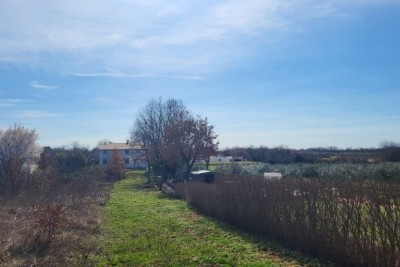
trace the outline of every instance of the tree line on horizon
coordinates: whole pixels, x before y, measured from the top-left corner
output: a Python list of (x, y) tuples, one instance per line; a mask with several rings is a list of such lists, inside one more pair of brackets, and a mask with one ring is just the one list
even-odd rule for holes
[(270, 147), (265, 146), (253, 147), (255, 146), (226, 148), (218, 152), (224, 156), (240, 156), (249, 161), (261, 162), (275, 164), (304, 163), (318, 163), (322, 162), (341, 163), (365, 163), (388, 162), (400, 162), (400, 143), (390, 142), (382, 142), (379, 148), (354, 148), (341, 149), (334, 147), (323, 147), (303, 149), (292, 149), (284, 146)]

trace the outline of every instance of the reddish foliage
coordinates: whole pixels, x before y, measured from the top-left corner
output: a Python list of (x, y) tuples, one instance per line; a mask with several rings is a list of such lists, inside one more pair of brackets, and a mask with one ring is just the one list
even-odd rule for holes
[(70, 222), (64, 217), (65, 211), (65, 206), (61, 204), (56, 204), (54, 205), (48, 205), (44, 207), (37, 205), (33, 205), (34, 212), (32, 217), (34, 228), (38, 228), (41, 233), (45, 233), (47, 236), (47, 241), (50, 242), (54, 236), (56, 232), (60, 230), (69, 225)]

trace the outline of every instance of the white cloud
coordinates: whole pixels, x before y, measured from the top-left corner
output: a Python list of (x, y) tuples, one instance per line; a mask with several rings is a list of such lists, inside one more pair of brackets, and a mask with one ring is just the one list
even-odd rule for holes
[[(254, 42), (274, 40), (280, 34), (289, 32), (301, 26), (301, 22), (349, 13), (366, 5), (396, 4), (397, 0), (374, 1), (370, 0), (341, 1), (335, 0), (320, 1), (314, 0), (274, 0), (188, 1), (178, 0), (166, 2), (161, 0), (135, 1), (115, 1), (99, 0), (95, 3), (76, 0), (64, 1), (39, 0), (34, 2), (26, 0), (21, 1), (3, 0), (0, 5), (0, 60), (14, 62), (27, 61), (36, 66), (42, 67), (50, 62), (59, 67), (59, 61), (64, 61), (63, 67), (70, 72), (87, 73), (92, 65), (101, 66), (109, 65), (125, 70), (133, 70), (139, 73), (154, 73), (181, 76), (192, 76), (188, 73), (198, 73), (218, 69), (225, 64), (229, 64), (249, 52), (251, 46)], [(121, 77), (113, 73), (96, 73), (106, 77)]]
[(26, 119), (43, 118), (47, 118), (58, 117), (62, 115), (58, 113), (49, 112), (47, 111), (35, 110), (25, 110), (17, 113), (17, 117), (19, 118)]
[(36, 81), (32, 81), (28, 84), (33, 88), (47, 90), (54, 90), (58, 88), (57, 86), (48, 85), (42, 84)]
[(75, 73), (68, 73), (69, 75), (81, 77), (97, 77), (118, 78), (150, 78), (154, 77), (165, 78), (173, 79), (192, 80), (204, 80), (204, 78), (200, 76), (192, 75), (180, 75), (182, 76), (174, 75), (169, 75), (147, 74), (132, 74), (117, 72), (91, 72), (85, 73), (81, 72), (77, 72)]
[(21, 99), (0, 99), (0, 107), (12, 107), (19, 103), (24, 102), (27, 100)]

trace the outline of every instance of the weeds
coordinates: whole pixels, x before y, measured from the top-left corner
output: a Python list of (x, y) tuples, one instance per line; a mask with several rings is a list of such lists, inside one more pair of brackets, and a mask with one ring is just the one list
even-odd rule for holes
[(70, 173), (67, 180), (53, 178), (51, 179), (34, 180), (25, 186), (21, 188), (18, 195), (0, 195), (0, 230), (0, 266), (89, 266), (93, 265), (90, 260), (93, 255), (101, 252), (96, 240), (100, 233), (99, 228), (103, 218), (103, 212), (104, 206), (108, 199), (109, 191), (113, 184), (105, 182), (105, 177), (103, 171), (97, 168), (87, 168), (77, 172)]
[(67, 227), (70, 222), (69, 220), (65, 218), (65, 206), (59, 203), (51, 206), (49, 203), (46, 207), (44, 207), (37, 205), (33, 205), (33, 214), (32, 218), (33, 224), (33, 228), (39, 229), (39, 235), (43, 234), (47, 235), (46, 236), (47, 243), (50, 243), (56, 232), (60, 231), (64, 228)]

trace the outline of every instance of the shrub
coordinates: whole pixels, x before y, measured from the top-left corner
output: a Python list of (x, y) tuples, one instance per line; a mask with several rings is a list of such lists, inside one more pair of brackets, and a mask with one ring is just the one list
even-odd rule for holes
[(177, 195), (183, 198), (206, 214), (239, 226), (264, 236), (282, 241), (291, 247), (298, 248), (309, 254), (334, 261), (344, 265), (389, 266), (400, 266), (400, 183), (368, 180), (353, 181), (346, 179), (287, 179), (267, 181), (260, 177), (231, 175), (229, 176), (219, 176), (214, 184), (210, 184), (195, 182), (176, 184)]
[(46, 235), (46, 239), (49, 244), (51, 242), (55, 233), (59, 231), (65, 227), (69, 224), (69, 220), (66, 219), (64, 215), (65, 211), (65, 205), (59, 204), (51, 205), (49, 204), (45, 207), (37, 205), (33, 205), (33, 212), (32, 219), (34, 228), (38, 229), (40, 235), (42, 234)]

